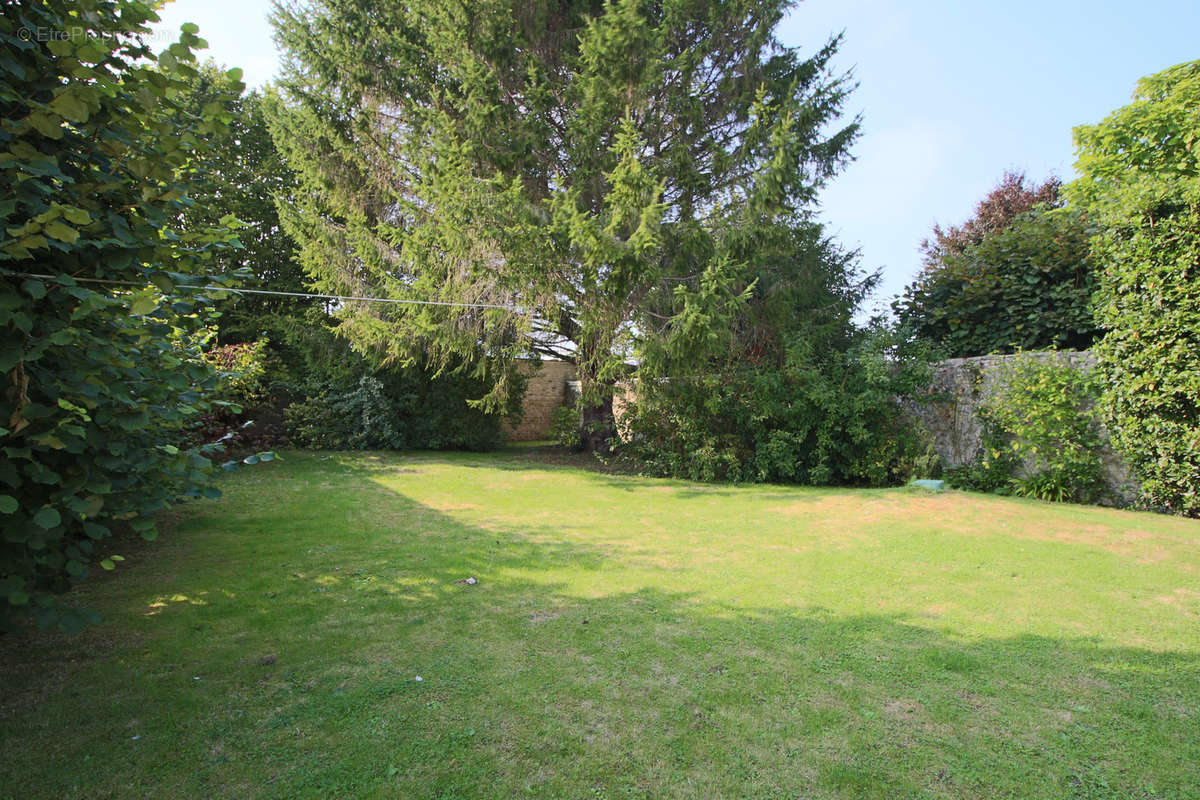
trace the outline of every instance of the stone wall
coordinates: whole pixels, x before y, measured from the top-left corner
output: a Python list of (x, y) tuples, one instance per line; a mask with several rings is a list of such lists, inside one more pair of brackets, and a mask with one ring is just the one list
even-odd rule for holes
[[(1056, 360), (1086, 372), (1095, 368), (1095, 356), (1089, 352), (1059, 352), (1050, 351), (1017, 355), (995, 355), (947, 360), (936, 364), (930, 386), (924, 394), (904, 401), (905, 409), (931, 434), (935, 448), (945, 464), (951, 468), (973, 463), (979, 453), (983, 432), (978, 413), (981, 404), (1001, 389), (1006, 364), (1017, 358), (1035, 358), (1042, 361)], [(1114, 501), (1129, 502), (1136, 496), (1136, 487), (1126, 466), (1108, 445), (1107, 432), (1101, 431), (1105, 444), (1101, 454), (1104, 467), (1106, 484)]]
[(511, 441), (533, 441), (551, 438), (553, 411), (567, 403), (567, 383), (576, 379), (575, 366), (571, 363), (559, 361), (543, 361), (539, 362), (527, 362), (522, 365), (522, 372), (528, 376), (528, 385), (522, 402), (523, 414), (521, 423), (515, 427), (505, 424), (505, 437)]

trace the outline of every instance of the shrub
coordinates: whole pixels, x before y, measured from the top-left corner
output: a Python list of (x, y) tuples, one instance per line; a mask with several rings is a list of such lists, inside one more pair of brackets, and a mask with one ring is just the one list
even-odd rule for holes
[(382, 382), (372, 376), (363, 376), (356, 388), (348, 392), (317, 396), (292, 405), (286, 410), (286, 416), (295, 444), (324, 449), (404, 449), (409, 443), (398, 427), (401, 402), (386, 396)]
[(777, 481), (819, 485), (840, 483), (886, 485), (905, 481), (919, 471), (924, 478), (935, 469), (929, 458), (929, 443), (902, 416), (897, 399), (928, 379), (927, 361), (909, 356), (897, 357), (887, 336), (873, 335), (844, 352), (817, 354), (803, 341), (793, 342), (784, 367), (731, 369), (718, 374), (639, 383), (628, 421), (630, 439), (625, 450), (652, 472), (698, 480)]
[(571, 450), (582, 450), (580, 412), (575, 405), (558, 407), (552, 412), (551, 437), (558, 446)]
[(1188, 516), (1200, 516), (1200, 146), (1200, 61), (1189, 62), (1141, 80), (1132, 103), (1116, 111), (1101, 123), (1076, 129), (1079, 179), (1069, 187), (1073, 202), (1087, 208), (1100, 224), (1092, 243), (1095, 260), (1104, 266), (1097, 298), (1097, 315), (1107, 334), (1096, 350), (1106, 390), (1102, 405), (1113, 442), (1139, 479), (1146, 502)]
[[(323, 449), (461, 449), (479, 451), (494, 449), (503, 443), (502, 415), (484, 411), (471, 405), (470, 400), (483, 394), (481, 379), (460, 375), (431, 375), (418, 364), (405, 368), (391, 368), (360, 376), (352, 387), (332, 388), (293, 404), (285, 412), (286, 422), (294, 443), (302, 446)], [(518, 392), (512, 402), (520, 401)]]
[[(157, 57), (142, 40), (155, 16), (150, 4), (128, 0), (43, 0), (37, 3), (4, 3), (0, 16), (5, 68), (0, 73), (0, 212), (0, 363), (4, 387), (0, 407), (0, 627), (15, 623), (14, 617), (32, 615), (39, 626), (73, 630), (94, 616), (67, 608), (54, 598), (95, 564), (112, 569), (115, 559), (106, 540), (117, 530), (131, 529), (151, 539), (155, 532), (154, 513), (178, 498), (215, 494), (208, 484), (213, 448), (184, 446), (185, 430), (210, 403), (217, 377), (200, 356), (204, 309), (212, 303), (206, 292), (182, 287), (224, 281), (208, 273), (207, 258), (231, 239), (227, 220), (217, 228), (175, 229), (203, 149), (202, 132), (221, 129), (222, 96), (197, 115), (178, 107), (176, 97), (195, 64), (192, 49), (202, 45), (194, 26), (185, 25), (180, 40)], [(20, 30), (78, 31), (73, 37), (22, 42)], [(229, 81), (240, 91), (237, 73)]]
[(1056, 501), (1093, 502), (1103, 493), (1104, 485), (1100, 452), (1103, 446), (1096, 403), (1100, 393), (1100, 381), (1094, 373), (1082, 371), (1058, 360), (1044, 360), (1026, 355), (1009, 364), (1000, 376), (1001, 387), (984, 405), (982, 411), (986, 425), (1000, 436), (990, 435), (981, 466), (993, 477), (1010, 471), (1009, 483), (1016, 494)]
[[(245, 408), (245, 413), (232, 414), (227, 411), (210, 416), (208, 430), (218, 436), (232, 433), (231, 446), (272, 447), (285, 439), (298, 446), (328, 449), (493, 449), (501, 444), (504, 414), (483, 412), (470, 402), (486, 393), (489, 378), (457, 368), (436, 373), (425, 363), (382, 365), (355, 350), (338, 333), (339, 320), (318, 307), (244, 318), (258, 333), (257, 341), (213, 348), (208, 357), (228, 374), (225, 383), (230, 398)], [(520, 377), (506, 411), (518, 410), (523, 386)]]
[(1004, 495), (1011, 493), (1013, 476), (1019, 462), (1011, 449), (1007, 435), (997, 428), (996, 424), (987, 417), (986, 410), (982, 409), (978, 412), (982, 420), (983, 428), (979, 450), (973, 462), (969, 464), (947, 469), (945, 477), (953, 487), (964, 490), (986, 492)]
[(221, 440), (229, 451), (241, 454), (279, 446), (287, 442), (282, 423), (281, 409), (290, 401), (275, 394), (278, 384), (274, 379), (279, 373), (277, 359), (267, 337), (253, 342), (216, 346), (205, 352), (204, 360), (216, 370), (220, 381), (216, 395), (224, 402), (202, 415), (192, 432), (191, 441), (199, 443)]
[(214, 347), (205, 354), (205, 360), (217, 370), (220, 377), (223, 399), (242, 406), (253, 406), (266, 400), (268, 396), (268, 371), (270, 364), (269, 340), (265, 338), (251, 342)]

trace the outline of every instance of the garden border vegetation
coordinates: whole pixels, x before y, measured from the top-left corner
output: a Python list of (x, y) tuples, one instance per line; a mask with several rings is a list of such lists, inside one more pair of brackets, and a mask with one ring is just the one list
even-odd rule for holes
[[(7, 191), (0, 207), (5, 222), (0, 237), (0, 372), (6, 377), (0, 407), (0, 626), (11, 628), (20, 617), (32, 615), (40, 627), (75, 631), (95, 614), (63, 606), (55, 597), (96, 564), (111, 570), (118, 560), (109, 537), (125, 529), (151, 539), (156, 533), (154, 514), (177, 498), (217, 495), (209, 482), (219, 444), (186, 446), (187, 428), (216, 403), (217, 374), (201, 358), (210, 295), (194, 286), (226, 283), (232, 276), (213, 273), (208, 267), (212, 253), (235, 246), (232, 217), (213, 225), (179, 226), (207, 133), (228, 125), (224, 93), (193, 114), (178, 99), (195, 71), (193, 50), (206, 46), (193, 25), (184, 25), (179, 40), (156, 55), (143, 40), (156, 16), (151, 4), (129, 0), (48, 0), (32, 4), (5, 4), (0, 19), (0, 35), (5, 41), (0, 72), (0, 170)], [(20, 30), (79, 31), (86, 35), (29, 40), (18, 35)], [(229, 90), (241, 92), (240, 69), (228, 73)]]
[(1102, 268), (1096, 306), (1098, 319), (1107, 332), (1096, 349), (1106, 390), (1102, 403), (1115, 445), (1135, 470), (1147, 503), (1177, 513), (1200, 518), (1200, 144), (1200, 60), (1170, 68), (1140, 80), (1132, 102), (1099, 123), (1075, 129), (1080, 178), (1068, 187), (1072, 203), (1087, 209), (1099, 229), (1092, 241), (1093, 258)]

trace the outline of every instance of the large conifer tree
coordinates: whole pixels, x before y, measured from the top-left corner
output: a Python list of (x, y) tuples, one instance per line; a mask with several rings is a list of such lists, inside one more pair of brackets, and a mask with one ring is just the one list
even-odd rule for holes
[(323, 291), (439, 302), (456, 305), (349, 304), (341, 329), (361, 346), (398, 359), (425, 352), (441, 363), (468, 362), (495, 373), (494, 391), (481, 401), (494, 405), (504, 398), (514, 358), (530, 354), (567, 359), (578, 364), (593, 447), (600, 446), (611, 419), (612, 389), (631, 361), (659, 374), (692, 368), (727, 345), (733, 320), (755, 278), (754, 233), (807, 224), (817, 191), (844, 161), (858, 125), (834, 125), (850, 84), (829, 70), (836, 37), (808, 57), (781, 45), (774, 32), (789, 4), (780, 0), (610, 0), (411, 0), (299, 0), (277, 6), (274, 21), (287, 60), (275, 135), (302, 181), (300, 205), (281, 209), (285, 225), (301, 245), (305, 267)]

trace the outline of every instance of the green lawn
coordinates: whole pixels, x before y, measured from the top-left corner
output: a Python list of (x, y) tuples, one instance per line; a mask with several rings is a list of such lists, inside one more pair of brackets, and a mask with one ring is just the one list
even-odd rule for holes
[(714, 486), (620, 476), (537, 462), (527, 451), (494, 454), (300, 455), (228, 475), (223, 498), (176, 510), (154, 545), (128, 544), (121, 571), (83, 584), (74, 599), (102, 611), (107, 623), (76, 637), (44, 636), (0, 642), (0, 797), (770, 798), (1195, 798), (1200, 796), (1200, 524), (1168, 517), (958, 493)]

